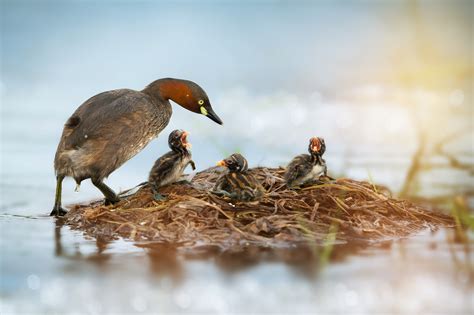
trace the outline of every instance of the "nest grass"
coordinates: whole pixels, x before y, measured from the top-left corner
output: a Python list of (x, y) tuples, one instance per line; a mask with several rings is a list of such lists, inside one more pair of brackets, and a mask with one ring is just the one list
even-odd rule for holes
[(261, 200), (253, 202), (234, 202), (224, 197), (219, 197), (209, 192), (221, 173), (221, 168), (211, 168), (197, 174), (190, 183), (178, 183), (164, 187), (160, 191), (166, 198), (160, 201), (155, 200), (150, 188), (145, 185), (134, 194), (127, 197), (115, 205), (105, 206), (102, 199), (86, 205), (74, 205), (66, 216), (65, 223), (75, 229), (81, 230), (91, 236), (112, 239), (121, 237), (141, 242), (171, 243), (180, 246), (190, 247), (206, 245), (218, 246), (224, 248), (250, 243), (265, 246), (275, 246), (309, 242), (323, 245), (329, 241), (343, 243), (353, 240), (376, 241), (404, 237), (426, 228), (435, 229), (440, 226), (455, 226), (452, 217), (408, 201), (393, 198), (389, 190), (384, 187), (365, 182), (343, 179), (293, 190), (287, 188), (283, 180), (284, 169), (280, 168), (275, 169), (261, 167), (250, 170), (262, 183), (267, 192)]

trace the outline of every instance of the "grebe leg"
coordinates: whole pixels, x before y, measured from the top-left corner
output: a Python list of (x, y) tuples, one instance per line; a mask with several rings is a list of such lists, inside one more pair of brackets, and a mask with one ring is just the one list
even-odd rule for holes
[(64, 216), (67, 212), (64, 208), (61, 207), (62, 184), (63, 178), (64, 180), (64, 175), (58, 175), (56, 178), (56, 188), (55, 201), (53, 209), (50, 214), (50, 216), (56, 216), (56, 217), (60, 216)]
[(114, 204), (120, 201), (120, 199), (110, 187), (109, 187), (101, 180), (96, 179), (92, 179), (92, 183), (102, 192), (106, 199), (105, 200), (105, 205)]

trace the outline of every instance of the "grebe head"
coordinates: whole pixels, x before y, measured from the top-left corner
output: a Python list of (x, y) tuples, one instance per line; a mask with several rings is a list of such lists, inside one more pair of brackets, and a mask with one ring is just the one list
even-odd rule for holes
[(308, 150), (311, 155), (316, 154), (322, 156), (324, 153), (326, 148), (324, 139), (319, 137), (311, 137), (309, 143)]
[(170, 133), (168, 140), (169, 147), (174, 151), (181, 152), (187, 151), (191, 148), (191, 144), (187, 141), (187, 137), (189, 133), (183, 130), (175, 130)]
[(239, 153), (235, 153), (225, 159), (218, 162), (217, 165), (226, 167), (232, 172), (243, 172), (247, 171), (248, 167), (248, 163), (246, 159), (240, 154)]
[(191, 81), (171, 78), (167, 78), (165, 79), (160, 79), (153, 82), (144, 89), (144, 92), (153, 95), (158, 95), (163, 98), (168, 100), (170, 99), (185, 108), (193, 112), (201, 114), (207, 117), (217, 123), (222, 125), (223, 123), (219, 116), (214, 112), (206, 92), (197, 84)]

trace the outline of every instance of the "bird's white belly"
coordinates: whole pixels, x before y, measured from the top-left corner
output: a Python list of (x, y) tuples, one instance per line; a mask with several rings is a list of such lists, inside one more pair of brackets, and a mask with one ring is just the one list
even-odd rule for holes
[(324, 174), (324, 171), (325, 169), (323, 165), (318, 164), (314, 166), (313, 166), (312, 170), (305, 176), (301, 179), (303, 183), (309, 181), (318, 179), (320, 176)]
[(183, 175), (185, 167), (186, 167), (189, 162), (191, 158), (189, 157), (185, 157), (187, 158), (183, 158), (178, 166), (173, 168), (172, 172), (164, 179), (161, 185), (162, 186), (164, 186), (178, 181), (181, 180), (181, 176)]

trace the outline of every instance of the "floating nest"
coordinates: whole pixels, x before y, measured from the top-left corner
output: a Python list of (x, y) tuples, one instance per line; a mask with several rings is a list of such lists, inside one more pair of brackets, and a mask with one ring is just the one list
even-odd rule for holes
[(90, 236), (113, 239), (121, 237), (141, 242), (171, 243), (179, 246), (190, 247), (209, 245), (229, 248), (236, 245), (253, 244), (268, 246), (293, 245), (299, 243), (308, 243), (325, 244), (329, 241), (335, 243), (342, 243), (353, 240), (377, 241), (403, 237), (426, 228), (435, 229), (439, 226), (454, 226), (454, 221), (451, 217), (407, 201), (393, 198), (387, 188), (373, 184), (349, 179), (339, 179), (333, 182), (310, 186), (297, 190), (288, 190), (283, 180), (284, 168), (257, 168), (250, 170), (262, 183), (268, 193), (258, 202), (234, 202), (224, 197), (219, 197), (209, 193), (221, 171), (221, 168), (211, 168), (197, 174), (190, 183), (178, 183), (160, 189), (160, 193), (166, 196), (165, 200), (159, 201), (155, 200), (151, 191), (146, 185), (117, 204), (105, 207), (102, 200), (85, 205), (74, 205), (65, 218), (65, 223), (75, 229), (81, 230)]

